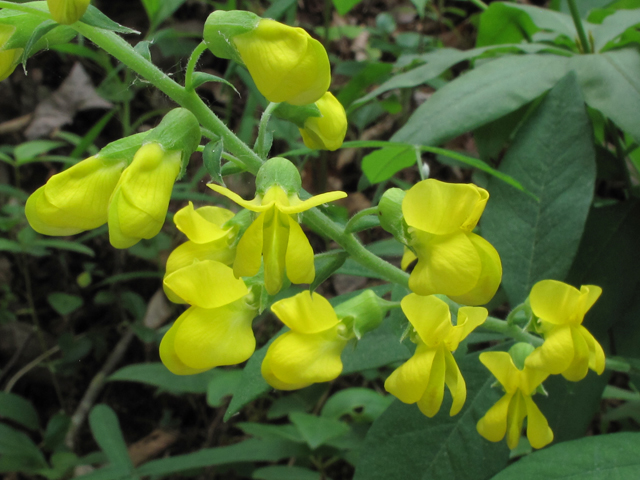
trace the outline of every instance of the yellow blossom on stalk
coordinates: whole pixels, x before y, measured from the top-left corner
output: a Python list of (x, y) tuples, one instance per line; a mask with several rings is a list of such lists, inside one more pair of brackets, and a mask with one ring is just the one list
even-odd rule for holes
[(274, 303), (271, 308), (276, 315), (290, 330), (279, 337), (270, 345), (261, 367), (262, 375), (270, 386), (282, 390), (293, 390), (302, 388), (315, 383), (330, 381), (338, 377), (342, 371), (341, 353), (348, 341), (341, 334), (347, 329), (340, 321), (328, 300), (314, 292), (304, 291), (294, 296)]
[[(207, 185), (213, 190), (227, 197), (244, 208), (260, 214), (244, 233), (239, 242), (233, 267), (236, 277), (249, 277), (257, 274), (264, 256), (264, 276), (266, 291), (273, 296), (281, 289), (285, 270), (288, 278), (294, 284), (311, 283), (315, 277), (315, 270), (312, 248), (295, 215), (322, 204), (348, 196), (343, 192), (329, 192), (301, 201), (298, 196), (300, 178), (296, 168), (286, 159), (275, 157), (265, 163), (258, 174), (256, 197), (250, 201), (245, 200), (230, 190), (214, 184)], [(292, 184), (275, 183), (286, 177)], [(266, 176), (273, 180), (262, 181)]]
[(514, 363), (510, 354), (506, 352), (485, 352), (480, 355), (480, 360), (492, 373), (504, 388), (505, 394), (478, 422), (477, 429), (480, 434), (489, 441), (497, 442), (503, 439), (506, 433), (508, 448), (513, 449), (517, 446), (521, 436), (523, 421), (527, 417), (527, 436), (533, 448), (541, 448), (553, 441), (553, 434), (545, 417), (533, 401), (531, 397), (538, 387), (547, 377), (548, 373), (525, 366), (523, 370), (519, 370)]
[(449, 416), (456, 415), (464, 405), (466, 398), (466, 384), (451, 352), (455, 351), (461, 341), (486, 320), (488, 313), (486, 309), (481, 307), (463, 307), (459, 309), (457, 325), (452, 325), (449, 307), (444, 301), (434, 296), (424, 296), (409, 294), (402, 299), (401, 307), (416, 332), (414, 339), (418, 345), (412, 358), (394, 371), (385, 382), (385, 389), (406, 404), (417, 403), (422, 413), (432, 418), (439, 410), (443, 400), (445, 383), (451, 393), (453, 400)]
[[(409, 284), (411, 290), (420, 295), (445, 294), (458, 303), (470, 305), (486, 304), (494, 295), (501, 281), (502, 267), (498, 253), (489, 242), (472, 232), (479, 220), (489, 196), (487, 191), (472, 184), (451, 184), (429, 179), (418, 183), (407, 192), (402, 203), (402, 212), (409, 229), (409, 245), (415, 251), (418, 261), (410, 277)], [(403, 265), (407, 265), (412, 258), (411, 252), (403, 258)]]
[(47, 4), (52, 17), (58, 23), (65, 25), (69, 25), (79, 20), (85, 13), (90, 3), (90, 0), (47, 0)]
[(526, 365), (531, 368), (541, 369), (552, 374), (561, 374), (569, 381), (579, 381), (585, 377), (590, 368), (600, 375), (605, 369), (605, 355), (601, 346), (589, 331), (581, 325), (585, 315), (602, 293), (601, 287), (591, 285), (581, 286), (580, 291), (568, 284), (554, 280), (542, 280), (533, 286), (529, 298), (532, 311), (539, 319), (539, 328), (546, 341), (527, 358)]
[[(232, 265), (235, 255), (235, 248), (230, 245), (234, 237), (233, 228), (224, 228), (225, 224), (234, 216), (233, 212), (223, 208), (212, 206), (207, 206), (195, 209), (191, 201), (188, 205), (176, 212), (173, 219), (178, 229), (186, 235), (188, 240), (173, 250), (167, 260), (165, 277), (182, 268), (191, 265), (196, 261), (213, 260), (228, 266)], [(174, 303), (184, 303), (184, 301), (180, 298), (164, 284), (165, 295)]]
[(23, 51), (23, 49), (11, 49), (0, 51), (0, 81), (1, 81), (9, 77), (13, 72), (18, 64)]
[(305, 120), (304, 127), (299, 129), (305, 145), (309, 148), (314, 149), (324, 149), (333, 151), (341, 147), (345, 137), (347, 128), (347, 120), (344, 108), (331, 92), (326, 92), (322, 98), (315, 102), (320, 111), (321, 117), (316, 117), (310, 116)]
[(165, 366), (174, 374), (183, 375), (195, 374), (218, 366), (238, 364), (248, 359), (255, 349), (255, 340), (251, 326), (252, 321), (256, 314), (256, 309), (247, 303), (249, 291), (243, 281), (235, 278), (230, 267), (212, 260), (204, 260), (182, 268), (165, 277), (164, 284), (179, 297), (192, 306), (182, 314), (164, 336), (160, 345), (160, 357)]
[(182, 152), (178, 151), (166, 152), (160, 144), (154, 142), (143, 145), (135, 155), (131, 164), (123, 172), (114, 190), (109, 203), (108, 221), (110, 243), (117, 248), (127, 248), (135, 244), (142, 239), (149, 239), (158, 234), (164, 222), (173, 186), (180, 171)]
[(25, 209), (26, 216), (33, 229), (41, 234), (61, 236), (74, 234), (101, 226), (106, 222), (110, 197), (126, 164), (126, 159), (116, 160), (104, 159), (98, 154), (74, 165), (68, 169), (51, 177), (46, 184), (34, 192), (27, 201)]

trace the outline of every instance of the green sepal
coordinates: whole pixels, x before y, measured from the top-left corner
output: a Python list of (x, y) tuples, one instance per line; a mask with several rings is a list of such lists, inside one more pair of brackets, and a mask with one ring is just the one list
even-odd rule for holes
[(222, 185), (225, 186), (225, 184), (221, 174), (221, 164), (223, 149), (223, 139), (209, 142), (205, 147), (202, 154), (203, 156), (203, 162), (213, 181)]
[(535, 347), (528, 343), (523, 342), (519, 342), (514, 345), (510, 348), (508, 352), (511, 356), (515, 365), (519, 370), (523, 370), (525, 366), (525, 361), (528, 356), (534, 351)]
[(230, 11), (217, 10), (210, 14), (205, 23), (203, 36), (206, 44), (210, 51), (219, 58), (232, 59), (238, 63), (243, 64), (242, 60), (232, 41), (234, 36), (246, 33), (254, 30), (262, 19), (257, 15), (250, 12), (234, 10)]
[(260, 195), (264, 195), (270, 186), (279, 186), (289, 195), (296, 194), (300, 191), (302, 184), (300, 175), (297, 168), (293, 163), (286, 159), (281, 157), (273, 157), (262, 165), (259, 170), (256, 177), (256, 192)]
[(359, 295), (347, 301), (342, 303), (335, 308), (336, 314), (347, 328), (352, 332), (356, 339), (360, 339), (364, 334), (373, 330), (380, 325), (388, 309), (383, 307), (378, 296), (371, 290), (367, 290)]
[(301, 106), (296, 106), (283, 102), (277, 105), (279, 106), (272, 112), (274, 116), (280, 119), (292, 122), (299, 128), (304, 128), (305, 121), (310, 117), (322, 117), (321, 112), (315, 103)]
[(349, 256), (348, 252), (341, 250), (336, 250), (328, 252), (315, 255), (314, 259), (315, 267), (315, 276), (314, 280), (310, 285), (309, 290), (313, 291), (343, 265)]
[(127, 166), (131, 163), (135, 154), (142, 145), (145, 138), (151, 132), (141, 132), (112, 142), (100, 150), (100, 152), (96, 155), (104, 161), (117, 163), (126, 160)]
[(393, 235), (397, 240), (408, 246), (408, 236), (406, 223), (404, 221), (402, 210), (402, 205), (406, 192), (398, 188), (391, 188), (386, 191), (380, 200), (378, 207), (378, 213), (381, 227), (385, 230)]

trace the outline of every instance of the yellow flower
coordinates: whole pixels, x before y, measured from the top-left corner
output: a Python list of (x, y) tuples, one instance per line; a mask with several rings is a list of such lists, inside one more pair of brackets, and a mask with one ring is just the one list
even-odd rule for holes
[[(489, 196), (488, 191), (471, 184), (451, 184), (429, 179), (418, 183), (407, 192), (402, 204), (404, 218), (409, 227), (410, 245), (416, 253), (418, 262), (410, 277), (409, 284), (412, 291), (421, 295), (444, 294), (459, 303), (470, 305), (485, 304), (493, 297), (501, 281), (502, 267), (498, 253), (489, 242), (472, 232), (483, 211)], [(404, 258), (404, 265), (411, 258)]]
[[(230, 242), (233, 238), (232, 228), (223, 228), (224, 224), (232, 218), (234, 214), (230, 211), (221, 207), (207, 206), (195, 209), (190, 201), (189, 205), (181, 209), (174, 216), (174, 222), (179, 230), (185, 234), (189, 240), (172, 251), (167, 260), (165, 277), (182, 268), (190, 265), (197, 261), (213, 260), (228, 266), (232, 264), (235, 257), (235, 247), (230, 247)], [(183, 303), (185, 302), (165, 285), (163, 285), (165, 293), (170, 300), (175, 303)]]
[(23, 51), (23, 49), (9, 49), (0, 51), (0, 81), (1, 81), (9, 77), (13, 72), (18, 64)]
[(57, 22), (64, 25), (69, 25), (76, 22), (84, 15), (90, 3), (90, 0), (47, 0), (47, 2), (52, 18)]
[(46, 184), (34, 192), (27, 201), (25, 209), (26, 216), (33, 229), (41, 234), (62, 236), (74, 234), (98, 227), (107, 222), (109, 199), (126, 165), (126, 158), (120, 161), (106, 160), (97, 155), (84, 160), (66, 170), (51, 177)]
[(304, 291), (294, 296), (274, 303), (271, 309), (290, 330), (279, 337), (270, 345), (261, 367), (263, 377), (272, 387), (282, 390), (293, 390), (302, 388), (315, 383), (330, 381), (338, 377), (342, 371), (341, 353), (348, 341), (339, 334), (344, 328), (330, 303), (324, 297), (314, 292)]
[(464, 405), (466, 398), (466, 384), (451, 352), (456, 350), (460, 342), (472, 331), (486, 320), (488, 311), (481, 307), (463, 307), (459, 309), (457, 326), (453, 326), (448, 305), (435, 296), (422, 296), (410, 294), (401, 300), (401, 307), (417, 334), (417, 347), (413, 357), (393, 372), (385, 382), (385, 389), (406, 404), (417, 403), (422, 413), (432, 418), (439, 410), (443, 400), (445, 383), (451, 393), (453, 400), (449, 416), (456, 415)]
[(296, 193), (288, 193), (280, 186), (275, 184), (267, 188), (263, 196), (258, 193), (252, 201), (247, 201), (228, 189), (209, 183), (209, 187), (245, 208), (254, 212), (259, 212), (258, 216), (244, 233), (239, 242), (233, 268), (236, 277), (249, 277), (258, 273), (264, 255), (264, 270), (265, 286), (269, 295), (274, 295), (282, 288), (284, 272), (293, 284), (311, 283), (315, 277), (313, 251), (302, 229), (293, 215), (303, 212), (321, 204), (348, 196), (343, 192), (329, 192), (301, 201)]
[(165, 277), (164, 284), (173, 292), (192, 306), (183, 313), (165, 335), (160, 345), (160, 357), (165, 366), (172, 372), (179, 375), (195, 374), (222, 365), (231, 365), (243, 362), (249, 358), (255, 349), (255, 339), (250, 325), (257, 311), (246, 303), (248, 290), (243, 281), (235, 278), (230, 267), (211, 260), (205, 260), (182, 268)]
[(322, 98), (315, 102), (321, 114), (321, 117), (308, 117), (304, 124), (304, 128), (299, 129), (305, 145), (309, 148), (314, 149), (324, 149), (333, 151), (341, 147), (345, 137), (347, 128), (347, 120), (345, 111), (342, 105), (330, 92), (326, 92)]
[(605, 369), (605, 355), (601, 346), (588, 330), (581, 325), (585, 315), (602, 293), (602, 288), (593, 285), (581, 286), (580, 290), (562, 282), (551, 280), (543, 280), (533, 286), (529, 298), (532, 311), (540, 320), (540, 329), (545, 338), (544, 344), (538, 348), (527, 358), (526, 365), (532, 368), (540, 369), (553, 374), (561, 374), (569, 381), (579, 381), (585, 377), (590, 368), (600, 375)]
[(180, 170), (182, 152), (178, 151), (166, 152), (159, 143), (147, 143), (141, 147), (135, 155), (131, 164), (123, 172), (114, 190), (109, 203), (108, 221), (110, 243), (117, 248), (127, 248), (135, 244), (142, 239), (149, 239), (158, 234), (164, 222), (173, 186)]
[(330, 84), (331, 79), (330, 66), (327, 54), (321, 43), (314, 39), (303, 29), (291, 27), (269, 19), (262, 19), (253, 30), (234, 36), (232, 40), (244, 63), (256, 84), (259, 91), (271, 102), (286, 102), (296, 105), (306, 105), (317, 101), (324, 95)]
[(480, 434), (489, 441), (497, 442), (503, 439), (507, 434), (507, 445), (513, 450), (518, 444), (521, 435), (524, 418), (528, 416), (527, 427), (527, 436), (533, 448), (541, 448), (553, 441), (553, 431), (549, 428), (547, 420), (531, 398), (536, 389), (547, 377), (548, 373), (525, 366), (523, 370), (518, 370), (508, 352), (484, 352), (479, 357), (481, 361), (504, 387), (505, 394), (478, 422), (477, 429)]

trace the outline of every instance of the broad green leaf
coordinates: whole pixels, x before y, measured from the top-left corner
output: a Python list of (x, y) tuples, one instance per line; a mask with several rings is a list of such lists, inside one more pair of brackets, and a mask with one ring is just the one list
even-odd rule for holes
[(592, 436), (556, 445), (536, 452), (521, 459), (498, 474), (491, 480), (517, 480), (562, 479), (577, 478), (595, 480), (634, 480), (640, 477), (640, 457), (637, 453), (640, 449), (640, 433), (625, 432), (613, 434)]
[(76, 295), (72, 295), (62, 292), (55, 292), (47, 295), (47, 301), (56, 312), (62, 316), (70, 314), (82, 306), (84, 302), (82, 298)]
[(17, 165), (21, 165), (26, 162), (42, 154), (65, 145), (64, 142), (45, 140), (35, 140), (33, 141), (25, 142), (15, 148), (14, 153)]
[(234, 394), (238, 386), (242, 376), (242, 371), (238, 369), (228, 370), (219, 369), (215, 371), (215, 374), (207, 386), (207, 404), (213, 407), (221, 407), (224, 401), (224, 398)]
[(15, 253), (19, 253), (22, 252), (22, 246), (18, 242), (4, 238), (0, 238), (0, 251), (6, 251)]
[(340, 15), (344, 15), (350, 11), (354, 7), (363, 0), (332, 0), (333, 4)]
[(366, 245), (367, 250), (379, 256), (388, 257), (401, 257), (404, 252), (404, 246), (394, 238), (388, 238), (390, 239), (380, 240)]
[(51, 417), (47, 424), (43, 440), (45, 448), (52, 451), (57, 450), (63, 443), (68, 430), (71, 424), (71, 418), (67, 415), (59, 412)]
[(213, 370), (194, 375), (180, 376), (170, 373), (162, 363), (146, 363), (139, 364), (129, 365), (120, 369), (108, 377), (107, 381), (125, 381), (138, 382), (158, 387), (176, 393), (203, 393), (207, 392), (209, 382), (218, 375), (218, 371)]
[(271, 439), (267, 441), (256, 439), (249, 439), (234, 445), (224, 447), (205, 449), (189, 454), (151, 461), (138, 468), (136, 472), (139, 476), (155, 475), (168, 475), (173, 473), (216, 465), (222, 465), (242, 462), (275, 461), (300, 455), (305, 455), (309, 449), (303, 445), (285, 440)]
[(371, 389), (354, 387), (339, 391), (334, 394), (328, 399), (323, 408), (321, 414), (324, 417), (338, 419), (346, 415), (356, 421), (361, 421), (372, 422), (380, 416), (388, 407), (393, 401), (393, 397), (389, 395), (384, 396), (377, 392)]
[(305, 468), (293, 466), (269, 466), (260, 468), (254, 471), (251, 478), (258, 480), (316, 480), (327, 479), (326, 475), (323, 477), (319, 472), (313, 471)]
[(389, 179), (402, 169), (407, 168), (416, 164), (416, 149), (410, 146), (403, 147), (389, 147), (380, 149), (365, 156), (362, 161), (362, 170), (372, 185)]
[(441, 88), (416, 110), (405, 125), (392, 136), (392, 141), (424, 145), (436, 145), (502, 117), (528, 103), (544, 93), (554, 85), (566, 74), (569, 58), (549, 55), (531, 54), (532, 55), (508, 56), (485, 63)]
[(28, 436), (0, 422), (0, 472), (8, 472), (12, 471), (6, 460), (13, 460), (30, 470), (47, 467), (46, 461), (43, 455), (39, 449)]
[(76, 241), (71, 241), (55, 239), (38, 239), (30, 243), (27, 245), (32, 246), (49, 248), (53, 248), (61, 250), (65, 250), (83, 254), (93, 257), (96, 256), (94, 252), (91, 248)]
[(594, 48), (596, 52), (608, 49), (610, 42), (612, 43), (628, 29), (637, 26), (640, 22), (640, 10), (620, 10), (606, 17), (600, 25), (592, 26), (589, 31), (593, 34), (594, 42)]
[(289, 417), (309, 446), (313, 450), (324, 444), (328, 441), (346, 434), (350, 429), (348, 425), (338, 420), (332, 418), (320, 417), (301, 412), (293, 412)]
[(12, 420), (32, 430), (39, 430), (39, 423), (38, 414), (36, 410), (33, 406), (30, 401), (18, 395), (8, 392), (0, 392), (0, 418)]
[(96, 442), (108, 458), (112, 466), (122, 466), (131, 470), (133, 469), (133, 465), (129, 456), (127, 449), (117, 417), (111, 408), (103, 404), (99, 404), (92, 409), (89, 415), (89, 424), (93, 435)]
[(591, 126), (574, 72), (570, 73), (554, 87), (518, 132), (500, 167), (503, 172), (519, 179), (526, 190), (537, 196), (537, 200), (491, 179), (488, 188), (491, 196), (482, 220), (482, 234), (499, 252), (503, 265), (503, 285), (513, 307), (524, 301), (534, 283), (543, 279), (564, 279), (577, 252), (592, 198), (595, 180), (595, 153), (592, 143)]
[(297, 443), (305, 443), (305, 440), (295, 426), (291, 424), (275, 425), (263, 423), (247, 422), (240, 422), (235, 425), (244, 432), (248, 434), (267, 441), (274, 438), (288, 440)]
[(506, 466), (509, 454), (506, 442), (492, 443), (485, 440), (476, 432), (476, 423), (501, 396), (500, 390), (491, 386), (496, 380), (478, 360), (478, 354), (472, 354), (458, 363), (467, 385), (467, 399), (462, 411), (453, 417), (448, 416), (452, 400), (447, 392), (439, 413), (430, 419), (423, 415), (416, 405), (406, 405), (397, 400), (374, 422), (361, 449), (354, 480), (377, 480), (400, 479), (423, 480), (473, 480), (486, 479)]

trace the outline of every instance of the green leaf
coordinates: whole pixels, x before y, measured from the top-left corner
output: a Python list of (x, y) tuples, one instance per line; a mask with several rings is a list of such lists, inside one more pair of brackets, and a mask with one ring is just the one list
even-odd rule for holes
[(594, 39), (594, 48), (596, 52), (606, 50), (611, 47), (610, 43), (619, 37), (627, 30), (640, 24), (640, 10), (636, 9), (632, 10), (620, 10), (606, 17), (600, 25), (594, 26), (590, 29)]
[(138, 382), (154, 386), (175, 393), (205, 393), (208, 389), (209, 382), (218, 375), (218, 371), (213, 370), (194, 375), (184, 376), (175, 375), (168, 370), (163, 364), (159, 363), (148, 363), (129, 365), (120, 369), (108, 377), (107, 381), (125, 381)]
[(362, 161), (362, 170), (372, 184), (380, 183), (390, 178), (402, 169), (407, 168), (416, 164), (416, 150), (408, 145), (407, 147), (387, 147), (373, 152), (365, 156)]
[(113, 21), (98, 9), (92, 5), (89, 5), (88, 9), (80, 20), (81, 22), (93, 27), (96, 27), (102, 29), (124, 34), (139, 34), (140, 32), (121, 25)]
[(333, 4), (340, 15), (344, 15), (350, 11), (354, 7), (363, 0), (332, 0)]
[(151, 23), (151, 29), (153, 30), (158, 27), (161, 23), (172, 15), (186, 0), (142, 0), (142, 1)]
[(593, 480), (609, 480), (613, 479), (626, 480), (637, 479), (640, 475), (640, 457), (637, 453), (640, 449), (640, 433), (618, 433), (614, 434), (592, 436), (569, 442), (565, 442), (536, 452), (521, 459), (498, 474), (491, 480), (524, 480), (581, 478)]
[(249, 422), (241, 422), (236, 424), (236, 426), (246, 433), (267, 441), (274, 438), (288, 440), (297, 443), (305, 443), (305, 440), (295, 426), (291, 424), (277, 425)]
[(47, 301), (51, 306), (59, 315), (64, 316), (73, 312), (83, 306), (83, 299), (76, 295), (72, 295), (61, 292), (55, 292), (47, 295)]
[(191, 454), (176, 456), (164, 459), (150, 461), (137, 469), (136, 473), (141, 476), (154, 475), (166, 475), (177, 472), (216, 465), (222, 465), (243, 462), (274, 461), (306, 454), (309, 450), (304, 446), (287, 440), (273, 439), (266, 440), (250, 439), (234, 445), (216, 448), (202, 449)]
[(4, 238), (0, 238), (0, 251), (4, 251), (16, 253), (21, 253), (22, 251), (22, 246), (18, 242)]
[(9, 392), (0, 392), (0, 417), (12, 420), (32, 430), (39, 430), (39, 422), (38, 413), (31, 403), (31, 402), (20, 396)]
[(89, 415), (89, 424), (95, 440), (101, 449), (107, 456), (112, 466), (123, 466), (133, 471), (133, 465), (129, 456), (125, 442), (119, 425), (118, 418), (111, 408), (103, 404), (94, 406)]
[(68, 430), (71, 424), (71, 419), (67, 414), (59, 413), (52, 416), (48, 422), (47, 425), (43, 440), (45, 448), (51, 451), (57, 450), (63, 443)]
[(16, 165), (21, 165), (29, 161), (42, 154), (66, 145), (64, 142), (44, 140), (35, 140), (33, 141), (25, 142), (15, 148), (14, 153), (16, 160)]
[(337, 250), (315, 255), (314, 260), (316, 274), (314, 280), (310, 286), (310, 290), (313, 291), (333, 274), (337, 270), (341, 267), (349, 256), (348, 252), (341, 250)]
[(328, 441), (346, 434), (350, 429), (348, 425), (340, 421), (330, 418), (316, 416), (301, 412), (295, 412), (290, 414), (290, 419), (297, 428), (311, 449), (314, 450)]
[(327, 477), (321, 477), (321, 473), (304, 468), (293, 466), (269, 466), (261, 468), (255, 470), (252, 475), (252, 478), (258, 480), (321, 480), (321, 478), (327, 479)]
[(205, 83), (210, 82), (223, 83), (232, 88), (239, 96), (239, 93), (233, 84), (224, 79), (211, 74), (206, 73), (202, 72), (194, 72), (191, 78), (191, 84), (186, 88), (189, 90), (193, 90)]
[(25, 46), (22, 55), (22, 60), (21, 60), (23, 67), (26, 72), (26, 63), (29, 57), (36, 53), (36, 46), (37, 42), (41, 39), (48, 33), (55, 28), (59, 26), (59, 24), (53, 20), (45, 20), (34, 29)]
[(223, 149), (223, 140), (221, 139), (218, 141), (211, 141), (205, 146), (202, 154), (203, 156), (203, 162), (207, 170), (213, 181), (224, 186), (225, 184), (221, 172), (221, 165)]
[(373, 390), (366, 388), (350, 388), (340, 391), (334, 394), (328, 399), (321, 412), (321, 416), (329, 418), (338, 419), (346, 415), (356, 421), (372, 422), (380, 416), (389, 406), (393, 401), (393, 397), (389, 395), (384, 396)]
[(29, 437), (23, 433), (16, 430), (0, 422), (0, 455), (3, 455), (0, 459), (0, 472), (12, 471), (13, 470), (5, 468), (9, 465), (2, 465), (8, 460), (14, 460), (25, 467), (31, 470), (39, 468), (46, 468), (48, 465), (42, 453)]
[(95, 256), (94, 251), (90, 248), (76, 241), (72, 241), (53, 239), (38, 239), (30, 243), (27, 245), (32, 246), (49, 248), (53, 248), (61, 250), (65, 250), (83, 254), (93, 257)]
[(207, 404), (213, 407), (220, 407), (223, 405), (225, 397), (233, 395), (237, 389), (242, 376), (242, 371), (238, 369), (234, 369), (232, 370), (215, 370), (216, 374), (211, 379), (207, 387)]
[(554, 87), (519, 131), (500, 168), (505, 173), (520, 179), (525, 189), (536, 196), (538, 201), (491, 178), (488, 188), (491, 196), (482, 220), (482, 233), (500, 254), (503, 265), (503, 284), (512, 306), (524, 301), (534, 283), (543, 279), (564, 279), (577, 252), (592, 199), (596, 172), (591, 127), (577, 81), (575, 73), (570, 73)]
[(485, 440), (476, 432), (476, 423), (501, 396), (500, 390), (491, 387), (495, 380), (488, 370), (479, 362), (477, 353), (464, 358), (458, 363), (467, 385), (467, 399), (462, 411), (453, 417), (449, 416), (451, 400), (447, 392), (439, 413), (430, 419), (423, 415), (416, 405), (406, 405), (397, 400), (375, 421), (368, 433), (358, 459), (354, 480), (385, 480), (392, 479), (431, 480), (471, 480), (486, 479), (506, 466), (510, 452), (505, 442), (492, 443)]
[(472, 130), (514, 111), (541, 95), (558, 82), (567, 72), (569, 59), (565, 57), (535, 54), (518, 56), (508, 56), (485, 63), (441, 88), (416, 110), (405, 125), (392, 136), (391, 141), (425, 145), (437, 145), (468, 131)]

